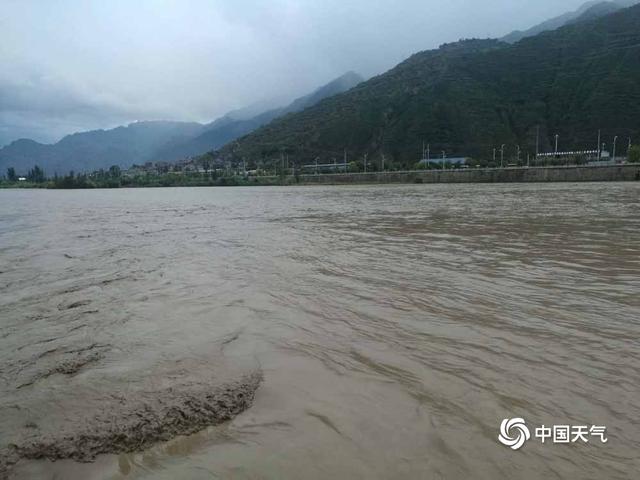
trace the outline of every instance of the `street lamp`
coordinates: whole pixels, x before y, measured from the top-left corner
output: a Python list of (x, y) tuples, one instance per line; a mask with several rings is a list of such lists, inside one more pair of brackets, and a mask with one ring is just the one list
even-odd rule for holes
[(557, 158), (558, 154), (558, 144), (559, 136), (557, 133), (555, 136), (555, 155)]
[(614, 138), (613, 145), (613, 163), (615, 163), (616, 159), (616, 145), (618, 137), (619, 136), (615, 136)]
[(502, 144), (501, 147), (501, 168), (504, 168), (504, 150), (505, 144)]

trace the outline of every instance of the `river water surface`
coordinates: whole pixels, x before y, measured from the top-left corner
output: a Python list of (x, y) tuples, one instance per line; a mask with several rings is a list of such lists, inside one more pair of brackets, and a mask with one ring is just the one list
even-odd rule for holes
[[(96, 411), (115, 414), (150, 391), (141, 384), (167, 392), (216, 383), (258, 369), (264, 376), (252, 406), (229, 423), (154, 445), (139, 453), (101, 455), (93, 462), (22, 460), (11, 469), (11, 478), (39, 478), (440, 479), (632, 479), (640, 470), (640, 184), (466, 185), (62, 191), (0, 191), (0, 441), (3, 445), (85, 422)], [(529, 425), (606, 425), (608, 442), (556, 444), (533, 438), (517, 453), (497, 442), (502, 419), (522, 416)], [(170, 404), (172, 396), (152, 400)]]

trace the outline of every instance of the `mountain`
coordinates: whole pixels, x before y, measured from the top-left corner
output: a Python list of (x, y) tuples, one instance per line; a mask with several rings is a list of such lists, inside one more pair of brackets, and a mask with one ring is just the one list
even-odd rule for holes
[(629, 8), (622, 5), (625, 2), (617, 1), (619, 2), (607, 1), (605, 2), (597, 3), (583, 11), (575, 18), (567, 22), (566, 25), (582, 22), (587, 22), (616, 12), (624, 8)]
[[(229, 112), (222, 117), (222, 119), (228, 119), (237, 121), (248, 120), (265, 112), (279, 108), (283, 105), (285, 105), (290, 101), (290, 97), (280, 97), (278, 98), (274, 98), (267, 100), (258, 101), (248, 106)], [(213, 125), (216, 122), (212, 122), (209, 126)]]
[(515, 43), (525, 38), (535, 36), (546, 31), (552, 31), (575, 22), (588, 20), (601, 17), (614, 12), (623, 8), (627, 8), (638, 3), (638, 0), (622, 0), (606, 1), (596, 0), (585, 3), (578, 9), (553, 18), (524, 31), (514, 31), (500, 39), (508, 43)]
[(287, 114), (300, 111), (327, 97), (346, 91), (361, 82), (362, 78), (355, 73), (349, 72), (310, 94), (294, 101), (288, 106), (259, 113), (261, 108), (273, 106), (273, 102), (264, 102), (231, 112), (209, 124), (158, 121), (154, 122), (139, 122), (109, 130), (98, 130), (73, 134), (65, 137), (56, 144), (47, 145), (26, 139), (18, 140), (0, 149), (0, 176), (10, 167), (14, 167), (21, 174), (36, 165), (44, 169), (47, 174), (65, 174), (70, 171), (87, 172), (116, 165), (125, 168), (150, 161), (173, 161), (200, 154), (219, 147), (262, 126), (277, 118)]
[(639, 137), (640, 131), (640, 5), (593, 21), (577, 23), (521, 41), (513, 45), (495, 40), (469, 40), (443, 46), (436, 50), (418, 53), (388, 72), (360, 84), (350, 91), (324, 100), (302, 112), (281, 118), (216, 152), (215, 157), (221, 161), (240, 161), (243, 157), (251, 165), (263, 159), (277, 159), (284, 149), (296, 163), (312, 163), (316, 156), (325, 161), (341, 158), (345, 149), (350, 159), (361, 158), (366, 154), (377, 162), (383, 153), (389, 162), (401, 166), (411, 166), (420, 158), (423, 140), (430, 143), (432, 152), (446, 151), (448, 156), (474, 156), (478, 158), (491, 158), (493, 149), (505, 143), (508, 155), (515, 155), (516, 145), (520, 145), (524, 155), (535, 152), (538, 128), (541, 152), (551, 150), (555, 134), (560, 134), (560, 148), (597, 148), (597, 129), (603, 129), (603, 141), (610, 142), (613, 135)]
[(168, 145), (154, 154), (153, 161), (173, 161), (207, 152), (216, 149), (265, 125), (278, 118), (291, 113), (299, 112), (315, 104), (324, 99), (349, 90), (362, 82), (363, 78), (353, 72), (349, 72), (319, 88), (312, 93), (295, 100), (288, 106), (269, 110), (249, 118), (245, 115), (240, 115), (236, 112), (232, 112), (205, 127), (200, 135), (181, 143)]
[(291, 113), (299, 112), (307, 108), (316, 104), (324, 99), (347, 91), (353, 88), (359, 84), (364, 80), (360, 75), (354, 72), (349, 72), (337, 78), (310, 94), (293, 101), (291, 104), (280, 111), (280, 115)]
[(72, 170), (78, 172), (91, 171), (116, 165), (127, 167), (137, 163), (143, 163), (148, 160), (149, 154), (169, 142), (182, 142), (201, 132), (203, 125), (196, 123), (158, 121), (156, 122), (139, 122), (109, 130), (98, 130), (73, 134), (65, 137), (57, 143), (50, 145), (41, 144), (32, 140), (22, 139), (13, 142), (0, 150), (0, 172), (4, 173), (8, 167), (13, 167), (21, 174), (36, 165), (40, 166), (48, 174), (65, 174)]

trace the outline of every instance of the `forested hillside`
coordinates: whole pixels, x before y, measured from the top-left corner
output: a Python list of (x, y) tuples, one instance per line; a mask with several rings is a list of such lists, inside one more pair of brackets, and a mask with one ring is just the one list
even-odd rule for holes
[(611, 141), (613, 135), (637, 137), (640, 133), (640, 5), (593, 21), (578, 23), (510, 45), (496, 40), (470, 40), (444, 46), (437, 50), (418, 53), (388, 72), (361, 84), (349, 92), (324, 100), (315, 106), (275, 121), (219, 151), (216, 156), (223, 161), (247, 161), (251, 165), (273, 161), (285, 152), (298, 162), (311, 162), (317, 157), (326, 161), (342, 157), (345, 149), (350, 158), (384, 156), (399, 165), (411, 166), (420, 158), (424, 140), (438, 156), (444, 150), (450, 156), (489, 157), (495, 147), (505, 144), (508, 155), (514, 155), (519, 144), (524, 155), (534, 153), (538, 128), (540, 133), (540, 151), (551, 150), (557, 133), (561, 149), (596, 149), (598, 129), (602, 129), (603, 141)]

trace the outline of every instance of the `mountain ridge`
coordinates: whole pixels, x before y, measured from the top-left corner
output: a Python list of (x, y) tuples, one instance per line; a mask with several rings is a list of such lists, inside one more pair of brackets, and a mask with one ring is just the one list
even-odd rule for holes
[(201, 129), (203, 125), (193, 122), (146, 121), (136, 122), (110, 129), (99, 129), (67, 135), (54, 144), (44, 144), (28, 139), (19, 139), (0, 149), (0, 168), (14, 167), (20, 174), (37, 164), (50, 174), (63, 174), (69, 171), (90, 171), (115, 165), (126, 167), (138, 162), (144, 162), (148, 151), (152, 150), (172, 139), (194, 135)]
[(153, 157), (153, 161), (173, 161), (179, 158), (185, 158), (219, 148), (226, 144), (259, 128), (282, 116), (300, 111), (317, 103), (323, 99), (350, 89), (363, 81), (362, 76), (350, 71), (308, 94), (294, 100), (288, 106), (269, 110), (251, 118), (236, 120), (226, 116), (214, 122), (198, 136), (183, 143), (157, 152)]
[(547, 20), (524, 31), (516, 30), (499, 39), (507, 43), (515, 43), (525, 38), (531, 37), (547, 31), (552, 31), (575, 22), (584, 21), (606, 15), (621, 9), (628, 8), (638, 3), (640, 0), (615, 0), (611, 1), (593, 0), (582, 5), (577, 9)]
[(99, 129), (68, 134), (56, 143), (45, 144), (29, 139), (18, 139), (0, 149), (0, 172), (12, 167), (22, 174), (37, 164), (49, 174), (64, 174), (70, 171), (85, 172), (108, 168), (113, 165), (123, 168), (152, 161), (176, 161), (189, 156), (202, 154), (248, 133), (280, 116), (306, 108), (326, 97), (349, 88), (363, 79), (356, 74), (348, 72), (304, 96), (294, 100), (284, 107), (273, 109), (251, 117), (253, 106), (233, 111), (206, 125), (194, 122), (154, 121), (135, 122), (110, 129)]
[(364, 82), (350, 91), (325, 100), (302, 112), (279, 119), (221, 149), (215, 156), (219, 160), (236, 162), (243, 158), (250, 160), (251, 164), (270, 158), (275, 161), (283, 150), (301, 162), (312, 162), (317, 157), (326, 160), (342, 157), (345, 149), (350, 159), (386, 155), (388, 166), (393, 162), (404, 168), (412, 166), (418, 160), (423, 140), (431, 144), (432, 151), (457, 156), (492, 156), (492, 149), (507, 143), (509, 156), (515, 156), (517, 144), (530, 153), (535, 153), (537, 131), (540, 127), (539, 146), (542, 152), (550, 150), (555, 133), (560, 134), (560, 145), (596, 148), (598, 129), (602, 128), (604, 136), (639, 134), (640, 112), (627, 106), (640, 104), (640, 6), (636, 6), (592, 21), (575, 23), (510, 45), (496, 40), (468, 40), (413, 55), (390, 71)]

